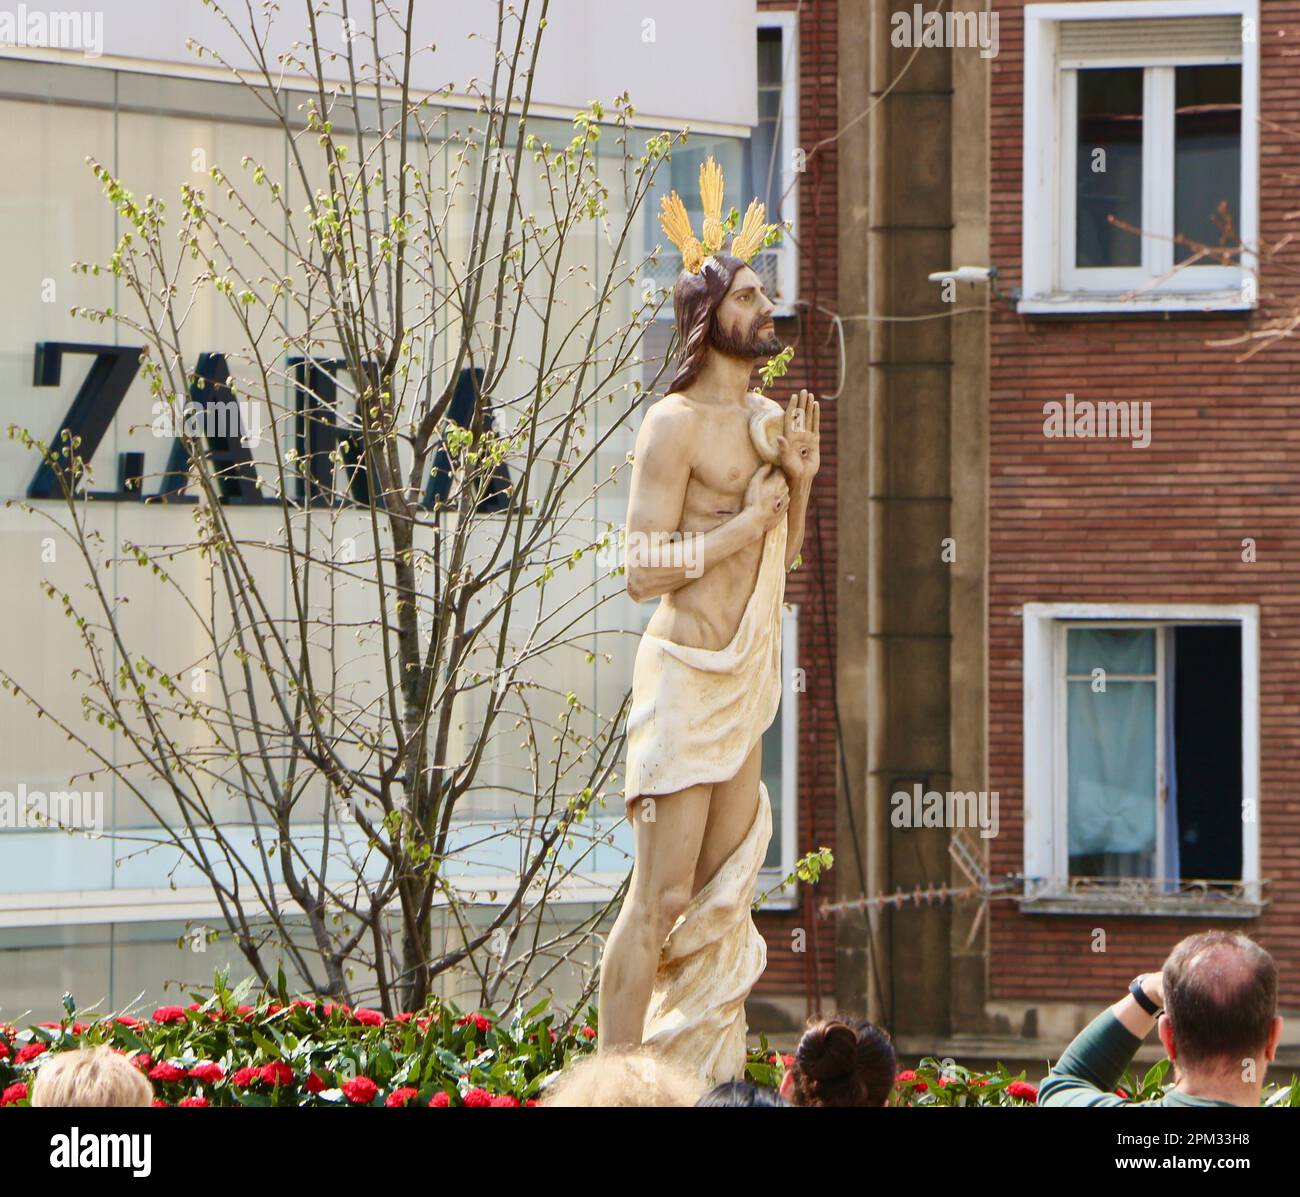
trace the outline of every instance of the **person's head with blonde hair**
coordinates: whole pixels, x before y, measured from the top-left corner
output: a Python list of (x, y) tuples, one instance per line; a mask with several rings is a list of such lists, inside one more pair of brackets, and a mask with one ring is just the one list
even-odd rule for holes
[(148, 1079), (124, 1056), (107, 1046), (65, 1051), (49, 1056), (38, 1070), (31, 1094), (30, 1105), (49, 1107), (148, 1107), (153, 1099), (153, 1089)]
[(647, 1107), (654, 1106), (693, 1107), (706, 1090), (701, 1080), (644, 1051), (632, 1052), (602, 1051), (571, 1066), (546, 1088), (541, 1102), (542, 1106), (565, 1107)]

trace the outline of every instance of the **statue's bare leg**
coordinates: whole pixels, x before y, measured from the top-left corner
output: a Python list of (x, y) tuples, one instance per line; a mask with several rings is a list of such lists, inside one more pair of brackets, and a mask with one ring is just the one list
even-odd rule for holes
[(756, 810), (761, 766), (760, 746), (756, 744), (738, 773), (728, 781), (654, 797), (654, 821), (645, 818), (644, 798), (635, 799), (629, 811), (635, 829), (635, 862), (627, 896), (607, 942), (601, 965), (600, 1004), (601, 1044), (606, 1048), (640, 1044), (647, 1008), (664, 941), (687, 904), (740, 845), (751, 828)]
[(670, 794), (638, 797), (629, 804), (629, 816), (634, 826), (634, 866), (626, 898), (608, 938), (602, 958), (599, 1003), (600, 1042), (603, 1048), (639, 1045), (662, 946), (676, 920), (693, 896), (693, 885), (709, 814), (712, 785), (698, 785)]
[(695, 879), (692, 893), (698, 893), (712, 878), (720, 866), (733, 855), (751, 829), (758, 806), (758, 792), (761, 775), (761, 740), (753, 748), (738, 772), (731, 780), (714, 785), (708, 809), (708, 816), (695, 873)]

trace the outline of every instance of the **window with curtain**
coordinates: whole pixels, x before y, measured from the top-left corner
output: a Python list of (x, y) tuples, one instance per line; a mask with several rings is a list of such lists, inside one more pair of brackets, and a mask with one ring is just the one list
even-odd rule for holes
[(1190, 880), (1235, 880), (1242, 873), (1242, 708), (1240, 627), (1231, 625), (1163, 624), (1117, 627), (1112, 624), (1065, 627), (1063, 734), (1069, 877), (1094, 879), (1153, 878), (1169, 893)]

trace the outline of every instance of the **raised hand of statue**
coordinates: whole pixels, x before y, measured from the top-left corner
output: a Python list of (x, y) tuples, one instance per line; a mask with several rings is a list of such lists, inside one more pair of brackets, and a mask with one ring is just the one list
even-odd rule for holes
[(792, 397), (785, 410), (783, 433), (778, 439), (781, 467), (792, 486), (810, 484), (820, 466), (819, 431), (819, 406), (811, 392), (802, 389)]

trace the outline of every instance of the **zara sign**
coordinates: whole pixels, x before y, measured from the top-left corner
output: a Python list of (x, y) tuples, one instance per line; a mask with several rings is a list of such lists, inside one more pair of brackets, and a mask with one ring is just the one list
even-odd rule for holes
[[(295, 357), (286, 362), (293, 376), (295, 441), (302, 472), (295, 480), (294, 503), (312, 506), (370, 503), (368, 471), (363, 461), (364, 444), (360, 429), (341, 427), (338, 420), (338, 376), (347, 366), (340, 358), (321, 361)], [(260, 435), (252, 405), (235, 400), (224, 353), (200, 353), (183, 419), (178, 420), (192, 441), (201, 440), (214, 471), (222, 503), (251, 505), (276, 504), (280, 500), (262, 492), (250, 448)], [(60, 386), (65, 356), (91, 357), (91, 365), (50, 445), (78, 442), (81, 459), (92, 461), (139, 370), (141, 348), (76, 342), (41, 342), (36, 347), (33, 386)], [(89, 497), (108, 501), (195, 502), (186, 492), (191, 459), (186, 441), (176, 436), (156, 490), (144, 495), (144, 453), (130, 450), (119, 455), (116, 489), (90, 492)], [(470, 424), (483, 373), (481, 369), (461, 371), (446, 419), (464, 428)], [(452, 465), (444, 444), (436, 445), (430, 475), (422, 497), (422, 506), (432, 509), (445, 504), (450, 496)], [(62, 498), (61, 480), (48, 462), (42, 461), (26, 491), (29, 500)], [(499, 512), (509, 506), (510, 473), (504, 462), (498, 468), (479, 511)], [(165, 403), (155, 403), (154, 433), (163, 436), (176, 431)], [(334, 487), (334, 452), (344, 461), (344, 486)], [(485, 432), (494, 429), (490, 407), (484, 418)]]

